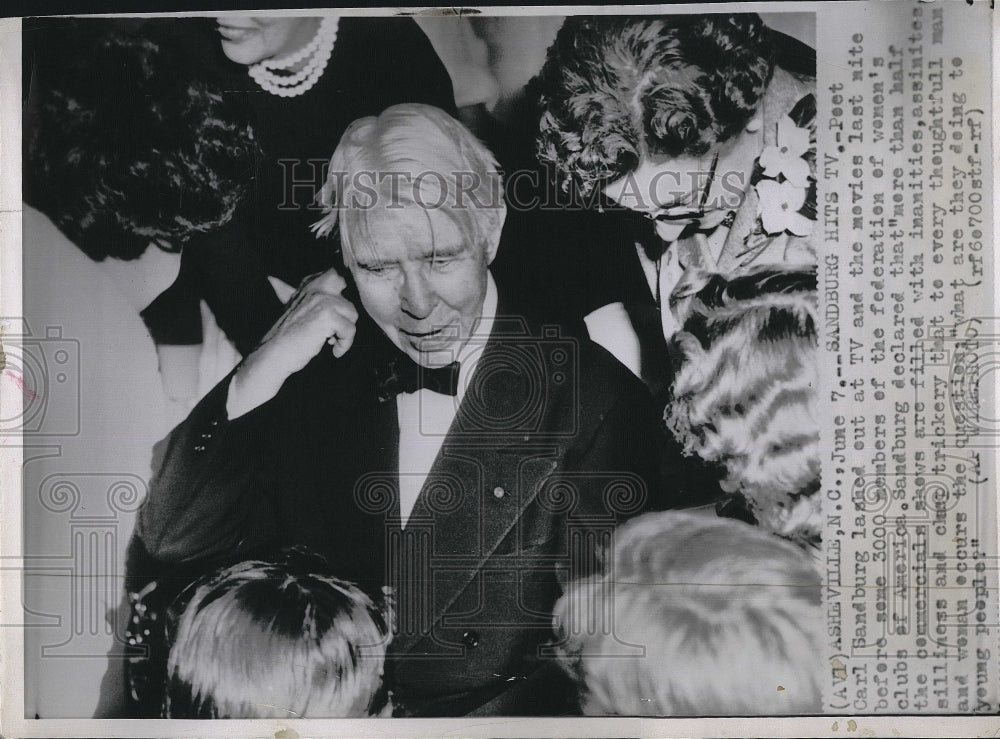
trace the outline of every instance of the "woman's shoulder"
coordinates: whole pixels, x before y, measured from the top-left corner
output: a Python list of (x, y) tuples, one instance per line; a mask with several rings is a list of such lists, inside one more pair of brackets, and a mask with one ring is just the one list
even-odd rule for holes
[(334, 84), (340, 90), (355, 90), (367, 103), (372, 115), (395, 103), (416, 102), (432, 104), (454, 114), (455, 106), (451, 80), (430, 41), (411, 17), (345, 17), (340, 20), (337, 46), (335, 52), (342, 63)]

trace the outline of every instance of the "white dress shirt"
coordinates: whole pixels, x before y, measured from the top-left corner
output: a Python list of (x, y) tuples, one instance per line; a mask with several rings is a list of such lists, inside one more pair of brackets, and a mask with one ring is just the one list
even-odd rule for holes
[(397, 397), (397, 414), (399, 426), (399, 473), (400, 511), (404, 527), (407, 521), (453, 421), (492, 330), (497, 310), (497, 289), (492, 275), (488, 274), (486, 291), (481, 316), (474, 329), (473, 334), (459, 352), (456, 359), (460, 364), (457, 395), (453, 397), (425, 389), (410, 393), (400, 393)]

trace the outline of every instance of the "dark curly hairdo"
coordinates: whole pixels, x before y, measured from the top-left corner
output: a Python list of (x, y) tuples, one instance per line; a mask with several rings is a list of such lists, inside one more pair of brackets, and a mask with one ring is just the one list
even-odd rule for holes
[(716, 143), (730, 139), (750, 121), (773, 74), (774, 48), (770, 32), (757, 14), (727, 15), (639, 16), (583, 16), (568, 19), (558, 34), (536, 83), (540, 97), (541, 118), (537, 144), (538, 158), (554, 167), (564, 192), (573, 182), (585, 195), (601, 182), (614, 180), (635, 169), (643, 155), (669, 157), (702, 155)]
[(139, 258), (151, 242), (168, 251), (179, 251), (192, 234), (210, 231), (229, 222), (252, 179), (259, 154), (247, 110), (238, 107), (188, 64), (182, 52), (145, 34), (127, 33), (102, 21), (81, 21), (67, 36), (68, 47), (54, 54), (37, 78), (38, 98), (26, 140), (26, 187), (32, 201), (80, 248), (94, 260)]

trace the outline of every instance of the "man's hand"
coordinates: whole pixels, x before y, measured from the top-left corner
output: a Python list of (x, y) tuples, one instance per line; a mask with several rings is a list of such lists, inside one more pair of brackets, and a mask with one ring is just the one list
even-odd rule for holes
[(330, 344), (335, 357), (342, 357), (353, 343), (358, 315), (356, 307), (340, 294), (347, 284), (333, 268), (325, 272), (306, 278), (292, 297), (284, 313), (269, 331), (255, 350), (246, 357), (231, 380), (227, 402), (227, 411), (230, 419), (243, 415), (274, 397), (288, 377), (301, 369), (313, 358), (324, 343)]

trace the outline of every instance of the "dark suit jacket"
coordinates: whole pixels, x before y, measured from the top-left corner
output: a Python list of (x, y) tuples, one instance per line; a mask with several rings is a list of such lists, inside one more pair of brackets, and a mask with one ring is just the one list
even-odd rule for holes
[(140, 515), (138, 538), (155, 561), (182, 564), (238, 559), (265, 545), (307, 544), (329, 557), (335, 574), (374, 589), (388, 582), (396, 591), (398, 622), (388, 665), (400, 715), (461, 715), (475, 711), (496, 715), (562, 714), (573, 710), (573, 693), (538, 650), (551, 636), (551, 608), (567, 578), (584, 575), (598, 567), (595, 556), (617, 522), (651, 507), (666, 507), (656, 473), (660, 430), (649, 396), (643, 385), (596, 344), (505, 315), (502, 300), (500, 313), (456, 417), (404, 529), (398, 526), (398, 428), (395, 401), (378, 402), (371, 368), (389, 341), (363, 316), (355, 346), (339, 361), (325, 349), (269, 402), (232, 422), (225, 419), (226, 381), (211, 392), (165, 442), (163, 463)]

